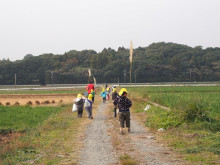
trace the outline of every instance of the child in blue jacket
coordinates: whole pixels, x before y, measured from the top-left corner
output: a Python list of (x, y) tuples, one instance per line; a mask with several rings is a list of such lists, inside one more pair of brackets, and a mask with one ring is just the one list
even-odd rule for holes
[(101, 94), (99, 95), (102, 96), (103, 100), (103, 103), (107, 102), (106, 101), (107, 92), (106, 94), (104, 87), (103, 90)]

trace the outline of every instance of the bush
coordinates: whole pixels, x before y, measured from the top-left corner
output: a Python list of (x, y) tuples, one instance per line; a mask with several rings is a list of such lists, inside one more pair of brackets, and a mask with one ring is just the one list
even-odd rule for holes
[(211, 121), (211, 120), (208, 116), (208, 111), (203, 108), (202, 104), (197, 102), (194, 102), (190, 104), (189, 105), (184, 111), (183, 109), (183, 120), (186, 122), (204, 121)]

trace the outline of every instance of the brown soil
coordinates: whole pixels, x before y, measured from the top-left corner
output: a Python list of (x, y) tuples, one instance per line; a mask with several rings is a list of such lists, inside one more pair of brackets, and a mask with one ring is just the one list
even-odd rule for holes
[(13, 139), (15, 139), (22, 135), (22, 133), (20, 133), (16, 132), (16, 133), (11, 132), (9, 133), (1, 133), (0, 136), (0, 146), (7, 144)]
[(18, 105), (19, 102), (19, 105), (27, 105), (27, 104), (35, 106), (38, 105), (42, 104), (41, 103), (45, 105), (46, 104), (51, 104), (56, 105), (62, 102), (62, 103), (66, 104), (71, 103), (73, 102), (73, 98), (77, 95), (75, 94), (0, 94), (0, 101), (2, 105)]

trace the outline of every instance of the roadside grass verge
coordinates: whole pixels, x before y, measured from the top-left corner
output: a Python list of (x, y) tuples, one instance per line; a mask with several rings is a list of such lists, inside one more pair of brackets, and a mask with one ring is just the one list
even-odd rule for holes
[[(48, 126), (48, 128), (53, 128), (55, 125), (55, 123), (51, 121), (59, 116), (59, 112), (61, 112), (68, 107), (64, 106), (56, 107), (36, 107), (22, 106), (20, 107), (11, 107), (7, 109), (4, 107), (1, 107), (1, 113), (3, 108), (4, 111), (1, 119), (1, 125), (2, 133), (8, 133), (9, 130), (12, 131), (12, 136), (18, 132), (22, 132), (21, 136), (15, 136), (14, 138), (10, 138), (10, 142), (3, 144), (0, 148), (0, 155), (1, 155), (0, 159), (3, 165), (4, 164), (30, 163), (31, 163), (40, 158), (44, 155), (41, 155), (42, 151), (41, 152), (42, 147), (41, 143), (47, 140), (43, 138), (43, 132), (39, 129), (42, 127)], [(64, 127), (65, 125), (62, 121), (59, 127)], [(51, 120), (45, 120), (51, 117)], [(7, 120), (2, 120), (4, 118)]]
[[(179, 92), (177, 93), (173, 92), (172, 88), (165, 89), (163, 86), (163, 90), (168, 92), (161, 92), (161, 86), (156, 90), (155, 86), (153, 90), (146, 88), (129, 88), (130, 97), (134, 105), (132, 109), (133, 113), (143, 121), (147, 127), (151, 128), (155, 133), (158, 128), (163, 128), (167, 131), (161, 133), (157, 133), (159, 139), (182, 154), (184, 158), (194, 164), (220, 164), (220, 101), (219, 103), (220, 94), (209, 90), (204, 87), (200, 87), (190, 93), (189, 91), (194, 89), (195, 87), (188, 89), (182, 88), (183, 92), (181, 92), (181, 87), (178, 87)], [(149, 100), (170, 108), (170, 110), (166, 110), (152, 105), (148, 111), (144, 111), (144, 109), (148, 103)], [(204, 93), (200, 91), (206, 91)]]
[(76, 116), (76, 112), (72, 113), (70, 105), (66, 105), (61, 108), (63, 110), (58, 113), (56, 113), (50, 116), (49, 119), (42, 121), (41, 124), (36, 127), (32, 127), (32, 129), (28, 129), (23, 136), (18, 137), (14, 139), (9, 143), (1, 147), (0, 152), (2, 164), (58, 164), (66, 159), (70, 159), (72, 164), (77, 162), (77, 149), (80, 147), (80, 143), (76, 141), (79, 138), (81, 125), (85, 122), (85, 118), (79, 119)]

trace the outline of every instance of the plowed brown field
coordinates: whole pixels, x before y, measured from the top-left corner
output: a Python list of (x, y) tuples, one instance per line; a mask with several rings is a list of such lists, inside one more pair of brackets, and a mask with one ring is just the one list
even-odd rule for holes
[(71, 103), (73, 102), (73, 98), (75, 98), (77, 94), (0, 94), (0, 103), (3, 105), (7, 105), (5, 104), (10, 103), (10, 106), (14, 105), (17, 101), (17, 105), (19, 102), (19, 105), (26, 105), (29, 101), (29, 103), (31, 102), (33, 106), (37, 105), (36, 102), (39, 102), (41, 106), (42, 105), (46, 105), (47, 104), (52, 105), (50, 104), (56, 105), (60, 103), (61, 102), (65, 104)]

